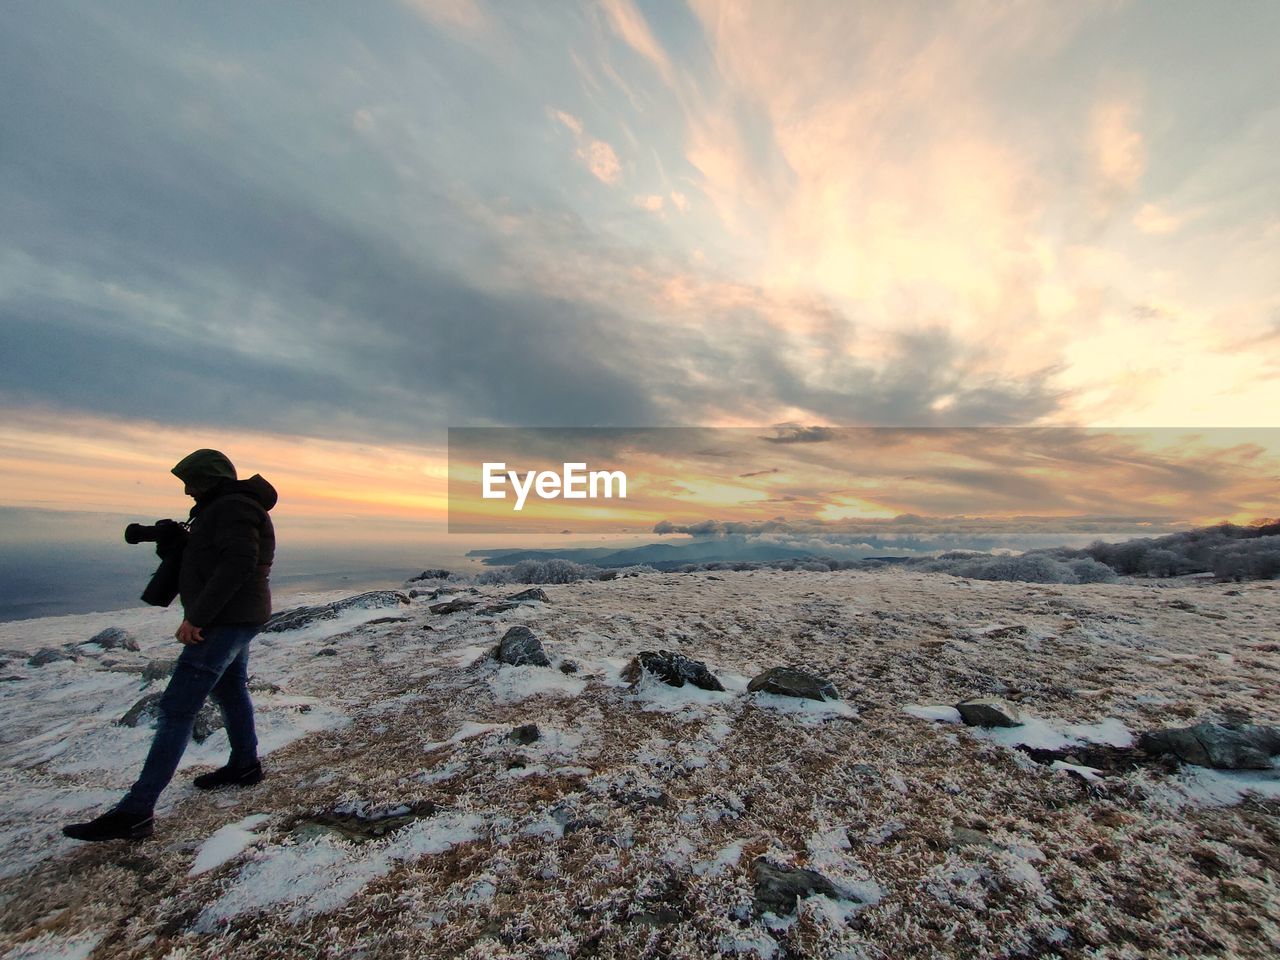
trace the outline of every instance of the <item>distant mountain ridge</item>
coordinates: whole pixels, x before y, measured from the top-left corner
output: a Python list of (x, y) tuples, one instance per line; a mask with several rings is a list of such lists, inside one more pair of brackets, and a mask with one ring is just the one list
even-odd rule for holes
[(778, 560), (800, 559), (813, 556), (813, 551), (765, 543), (750, 544), (723, 540), (707, 540), (678, 545), (658, 543), (623, 549), (602, 548), (536, 549), (501, 551), (491, 549), (470, 551), (467, 556), (483, 556), (482, 564), (492, 566), (506, 566), (525, 560), (543, 560), (560, 559), (603, 568), (616, 568), (645, 564), (662, 570), (689, 563), (724, 561), (768, 562)]

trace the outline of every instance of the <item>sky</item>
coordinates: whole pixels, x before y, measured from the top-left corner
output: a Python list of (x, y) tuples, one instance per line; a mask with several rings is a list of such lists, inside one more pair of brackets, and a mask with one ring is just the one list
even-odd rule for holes
[(501, 3), (470, 0), (206, 4), (16, 0), (6, 5), (0, 46), (0, 519), (11, 536), (36, 536), (52, 520), (185, 510), (168, 468), (194, 447), (223, 448), (246, 474), (262, 471), (283, 491), (280, 512), (300, 534), (341, 539), (353, 525), (408, 538), (444, 525), (447, 426), (885, 426), (1276, 427), (1280, 394), (1280, 75), (1273, 64), (1280, 5), (1268, 2), (700, 2)]

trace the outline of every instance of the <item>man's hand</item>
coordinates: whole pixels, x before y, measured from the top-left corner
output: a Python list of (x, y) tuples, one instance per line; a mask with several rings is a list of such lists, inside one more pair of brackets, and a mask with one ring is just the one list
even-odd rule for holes
[(184, 619), (175, 634), (176, 639), (184, 645), (194, 645), (203, 642), (202, 628), (195, 626), (188, 621)]

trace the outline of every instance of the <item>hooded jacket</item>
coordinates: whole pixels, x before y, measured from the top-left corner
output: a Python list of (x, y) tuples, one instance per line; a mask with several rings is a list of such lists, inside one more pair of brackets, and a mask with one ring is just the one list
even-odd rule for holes
[[(234, 467), (220, 454), (193, 461), (194, 453), (171, 471), (193, 487), (201, 490), (191, 511), (189, 536), (181, 561), (179, 591), (186, 621), (198, 627), (233, 624), (262, 625), (271, 614), (269, 576), (275, 550), (274, 528), (269, 513), (279, 499), (275, 488), (259, 474), (243, 481), (235, 479)], [(197, 451), (210, 456), (217, 451)]]

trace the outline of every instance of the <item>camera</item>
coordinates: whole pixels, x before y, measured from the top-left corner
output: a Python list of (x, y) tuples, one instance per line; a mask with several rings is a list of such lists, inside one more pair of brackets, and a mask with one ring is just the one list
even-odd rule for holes
[(182, 554), (187, 543), (189, 524), (164, 518), (151, 525), (132, 523), (127, 525), (124, 532), (125, 541), (130, 544), (155, 543), (157, 555), (162, 561), (140, 597), (148, 605), (167, 607), (178, 594)]

